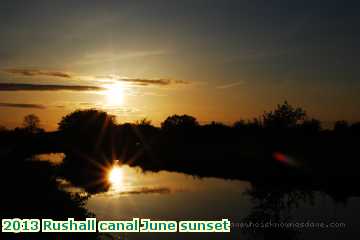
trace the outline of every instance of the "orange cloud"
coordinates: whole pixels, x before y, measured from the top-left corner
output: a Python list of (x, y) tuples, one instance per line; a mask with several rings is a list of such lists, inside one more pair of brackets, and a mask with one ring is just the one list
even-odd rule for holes
[(174, 84), (188, 84), (189, 82), (181, 80), (160, 79), (155, 79), (137, 78), (125, 78), (123, 79), (118, 79), (118, 81), (120, 81), (130, 83), (132, 84), (145, 86), (152, 85), (158, 85), (162, 86)]
[(74, 91), (97, 91), (104, 90), (104, 88), (95, 86), (79, 85), (63, 85), (43, 84), (34, 84), (14, 83), (0, 83), (0, 91), (59, 91), (63, 90)]
[(47, 108), (43, 105), (37, 104), (19, 103), (6, 103), (0, 102), (0, 107), (5, 107), (22, 108), (31, 108), (40, 109), (44, 109)]
[(35, 69), (22, 69), (12, 68), (10, 69), (4, 69), (3, 71), (7, 73), (20, 75), (27, 76), (50, 76), (64, 78), (72, 78), (72, 77), (69, 73), (58, 71), (41, 70)]

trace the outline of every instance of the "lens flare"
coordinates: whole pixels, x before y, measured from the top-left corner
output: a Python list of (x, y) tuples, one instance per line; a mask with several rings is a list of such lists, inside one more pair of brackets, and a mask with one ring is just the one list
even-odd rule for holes
[(118, 190), (119, 190), (122, 188), (123, 184), (123, 171), (121, 167), (117, 166), (113, 166), (110, 170), (108, 176), (108, 180), (110, 183), (113, 189)]
[(292, 158), (291, 157), (280, 152), (274, 152), (273, 154), (273, 158), (277, 161), (289, 166), (298, 166), (298, 163)]

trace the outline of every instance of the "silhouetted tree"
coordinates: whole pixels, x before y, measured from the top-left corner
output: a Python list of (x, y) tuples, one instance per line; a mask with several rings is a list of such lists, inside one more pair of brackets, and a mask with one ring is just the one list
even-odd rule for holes
[(299, 126), (300, 130), (306, 133), (317, 133), (322, 130), (321, 123), (319, 120), (315, 119), (311, 118), (313, 119), (305, 119), (301, 125)]
[(183, 129), (183, 130), (196, 128), (197, 126), (198, 128), (199, 124), (196, 119), (196, 118), (193, 117), (188, 115), (171, 115), (173, 116), (169, 116), (165, 121), (161, 123), (161, 128), (164, 130)]
[[(201, 126), (201, 132), (197, 134), (200, 138), (202, 142), (222, 142), (231, 141), (231, 127), (220, 122), (218, 122), (213, 121), (209, 124), (208, 124)], [(200, 140), (196, 140), (194, 141), (198, 141)]]
[(220, 129), (229, 128), (229, 126), (225, 125), (226, 124), (219, 122), (213, 121), (209, 124), (207, 124), (203, 126), (207, 126), (214, 129)]
[(354, 134), (358, 134), (356, 135), (360, 134), (360, 122), (356, 122), (352, 124), (350, 128), (352, 133)]
[(277, 107), (274, 111), (266, 112), (263, 115), (263, 123), (266, 128), (275, 129), (285, 129), (292, 128), (296, 127), (299, 122), (304, 120), (306, 116), (306, 112), (301, 108), (298, 107), (296, 108), (287, 103), (289, 102), (285, 101), (283, 102), (285, 103), (277, 105)]
[(79, 149), (86, 152), (87, 154), (100, 153), (107, 155), (111, 153), (112, 149), (112, 137), (115, 133), (116, 124), (115, 123), (115, 117), (106, 113), (106, 112), (94, 109), (88, 109), (84, 110), (77, 110), (63, 117), (59, 124), (58, 123), (60, 133), (63, 133), (66, 139), (66, 143), (71, 147), (72, 145)]
[(246, 123), (245, 120), (241, 119), (237, 121), (233, 124), (234, 129), (235, 128), (242, 129), (246, 127)]
[(247, 123), (248, 128), (252, 129), (256, 129), (257, 130), (262, 128), (262, 125), (261, 120), (260, 120), (257, 118), (253, 118), (252, 122), (250, 119)]
[(77, 110), (63, 117), (59, 124), (59, 131), (64, 135), (66, 144), (70, 147), (78, 149), (76, 150), (81, 150), (87, 154), (104, 154), (108, 155), (112, 150), (112, 135), (114, 134), (115, 124), (115, 117), (106, 113), (106, 112), (94, 109), (88, 109), (86, 110)]
[(338, 133), (344, 133), (348, 131), (349, 129), (349, 124), (348, 122), (344, 120), (339, 120), (341, 121), (336, 121), (334, 125), (334, 131)]
[(73, 184), (84, 187), (87, 191), (92, 192), (105, 190), (109, 187), (104, 180), (107, 174), (105, 168), (111, 164), (114, 146), (113, 141), (113, 136), (116, 132), (115, 117), (106, 113), (106, 112), (94, 109), (89, 109), (85, 110), (77, 110), (63, 117), (59, 124), (59, 130), (63, 137), (65, 146), (64, 151), (66, 156), (61, 166), (61, 174), (72, 182)]
[[(135, 124), (134, 124), (137, 130), (137, 136), (138, 134), (140, 138), (149, 137), (155, 137), (159, 131), (159, 129), (152, 125), (152, 121), (146, 118), (143, 118), (143, 119), (136, 121)], [(143, 139), (142, 139), (143, 141), (145, 140)]]
[(233, 125), (233, 129), (234, 127), (237, 131), (238, 130), (243, 133), (253, 133), (261, 129), (262, 128), (262, 124), (260, 120), (256, 118), (252, 119), (254, 120), (247, 120), (249, 121), (242, 120), (236, 121)]
[(152, 124), (151, 120), (147, 119), (148, 118), (144, 118), (140, 120), (137, 120), (135, 123), (135, 125), (140, 126), (151, 126)]
[(107, 114), (106, 112), (95, 109), (87, 109), (85, 110), (77, 110), (65, 116), (61, 120), (58, 125), (59, 130), (65, 132), (69, 131), (73, 132), (82, 131), (93, 131), (114, 126), (115, 124), (115, 116)]
[(45, 131), (41, 128), (40, 127), (40, 121), (39, 117), (34, 114), (28, 114), (30, 115), (26, 115), (23, 120), (23, 129), (30, 133), (37, 133)]

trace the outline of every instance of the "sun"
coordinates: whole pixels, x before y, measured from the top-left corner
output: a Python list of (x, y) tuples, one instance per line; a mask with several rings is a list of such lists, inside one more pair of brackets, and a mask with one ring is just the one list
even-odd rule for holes
[(117, 83), (115, 84), (107, 85), (103, 86), (106, 88), (105, 93), (107, 105), (112, 106), (118, 106), (122, 104), (124, 99), (124, 88), (122, 84)]
[(113, 187), (118, 188), (122, 186), (123, 180), (123, 171), (121, 167), (117, 166), (113, 166), (110, 170), (108, 175), (108, 179), (110, 183)]

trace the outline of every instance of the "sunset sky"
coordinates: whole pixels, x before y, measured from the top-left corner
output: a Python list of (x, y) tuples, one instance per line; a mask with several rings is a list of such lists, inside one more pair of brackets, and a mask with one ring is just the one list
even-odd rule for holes
[(202, 123), (214, 120), (230, 124), (237, 120), (256, 117), (286, 99), (292, 104), (303, 107), (310, 115), (328, 123), (340, 119), (351, 121), (360, 120), (360, 82), (359, 75), (360, 37), (360, 1), (254, 1), (171, 0), (85, 1), (13, 1), (1, 0), (0, 8), (0, 124), (11, 128), (20, 125), (24, 115), (34, 113), (40, 117), (44, 128), (54, 130), (62, 116), (76, 109), (95, 107), (116, 115), (118, 122), (134, 121), (146, 117), (157, 125), (168, 116), (176, 113), (193, 115)]

